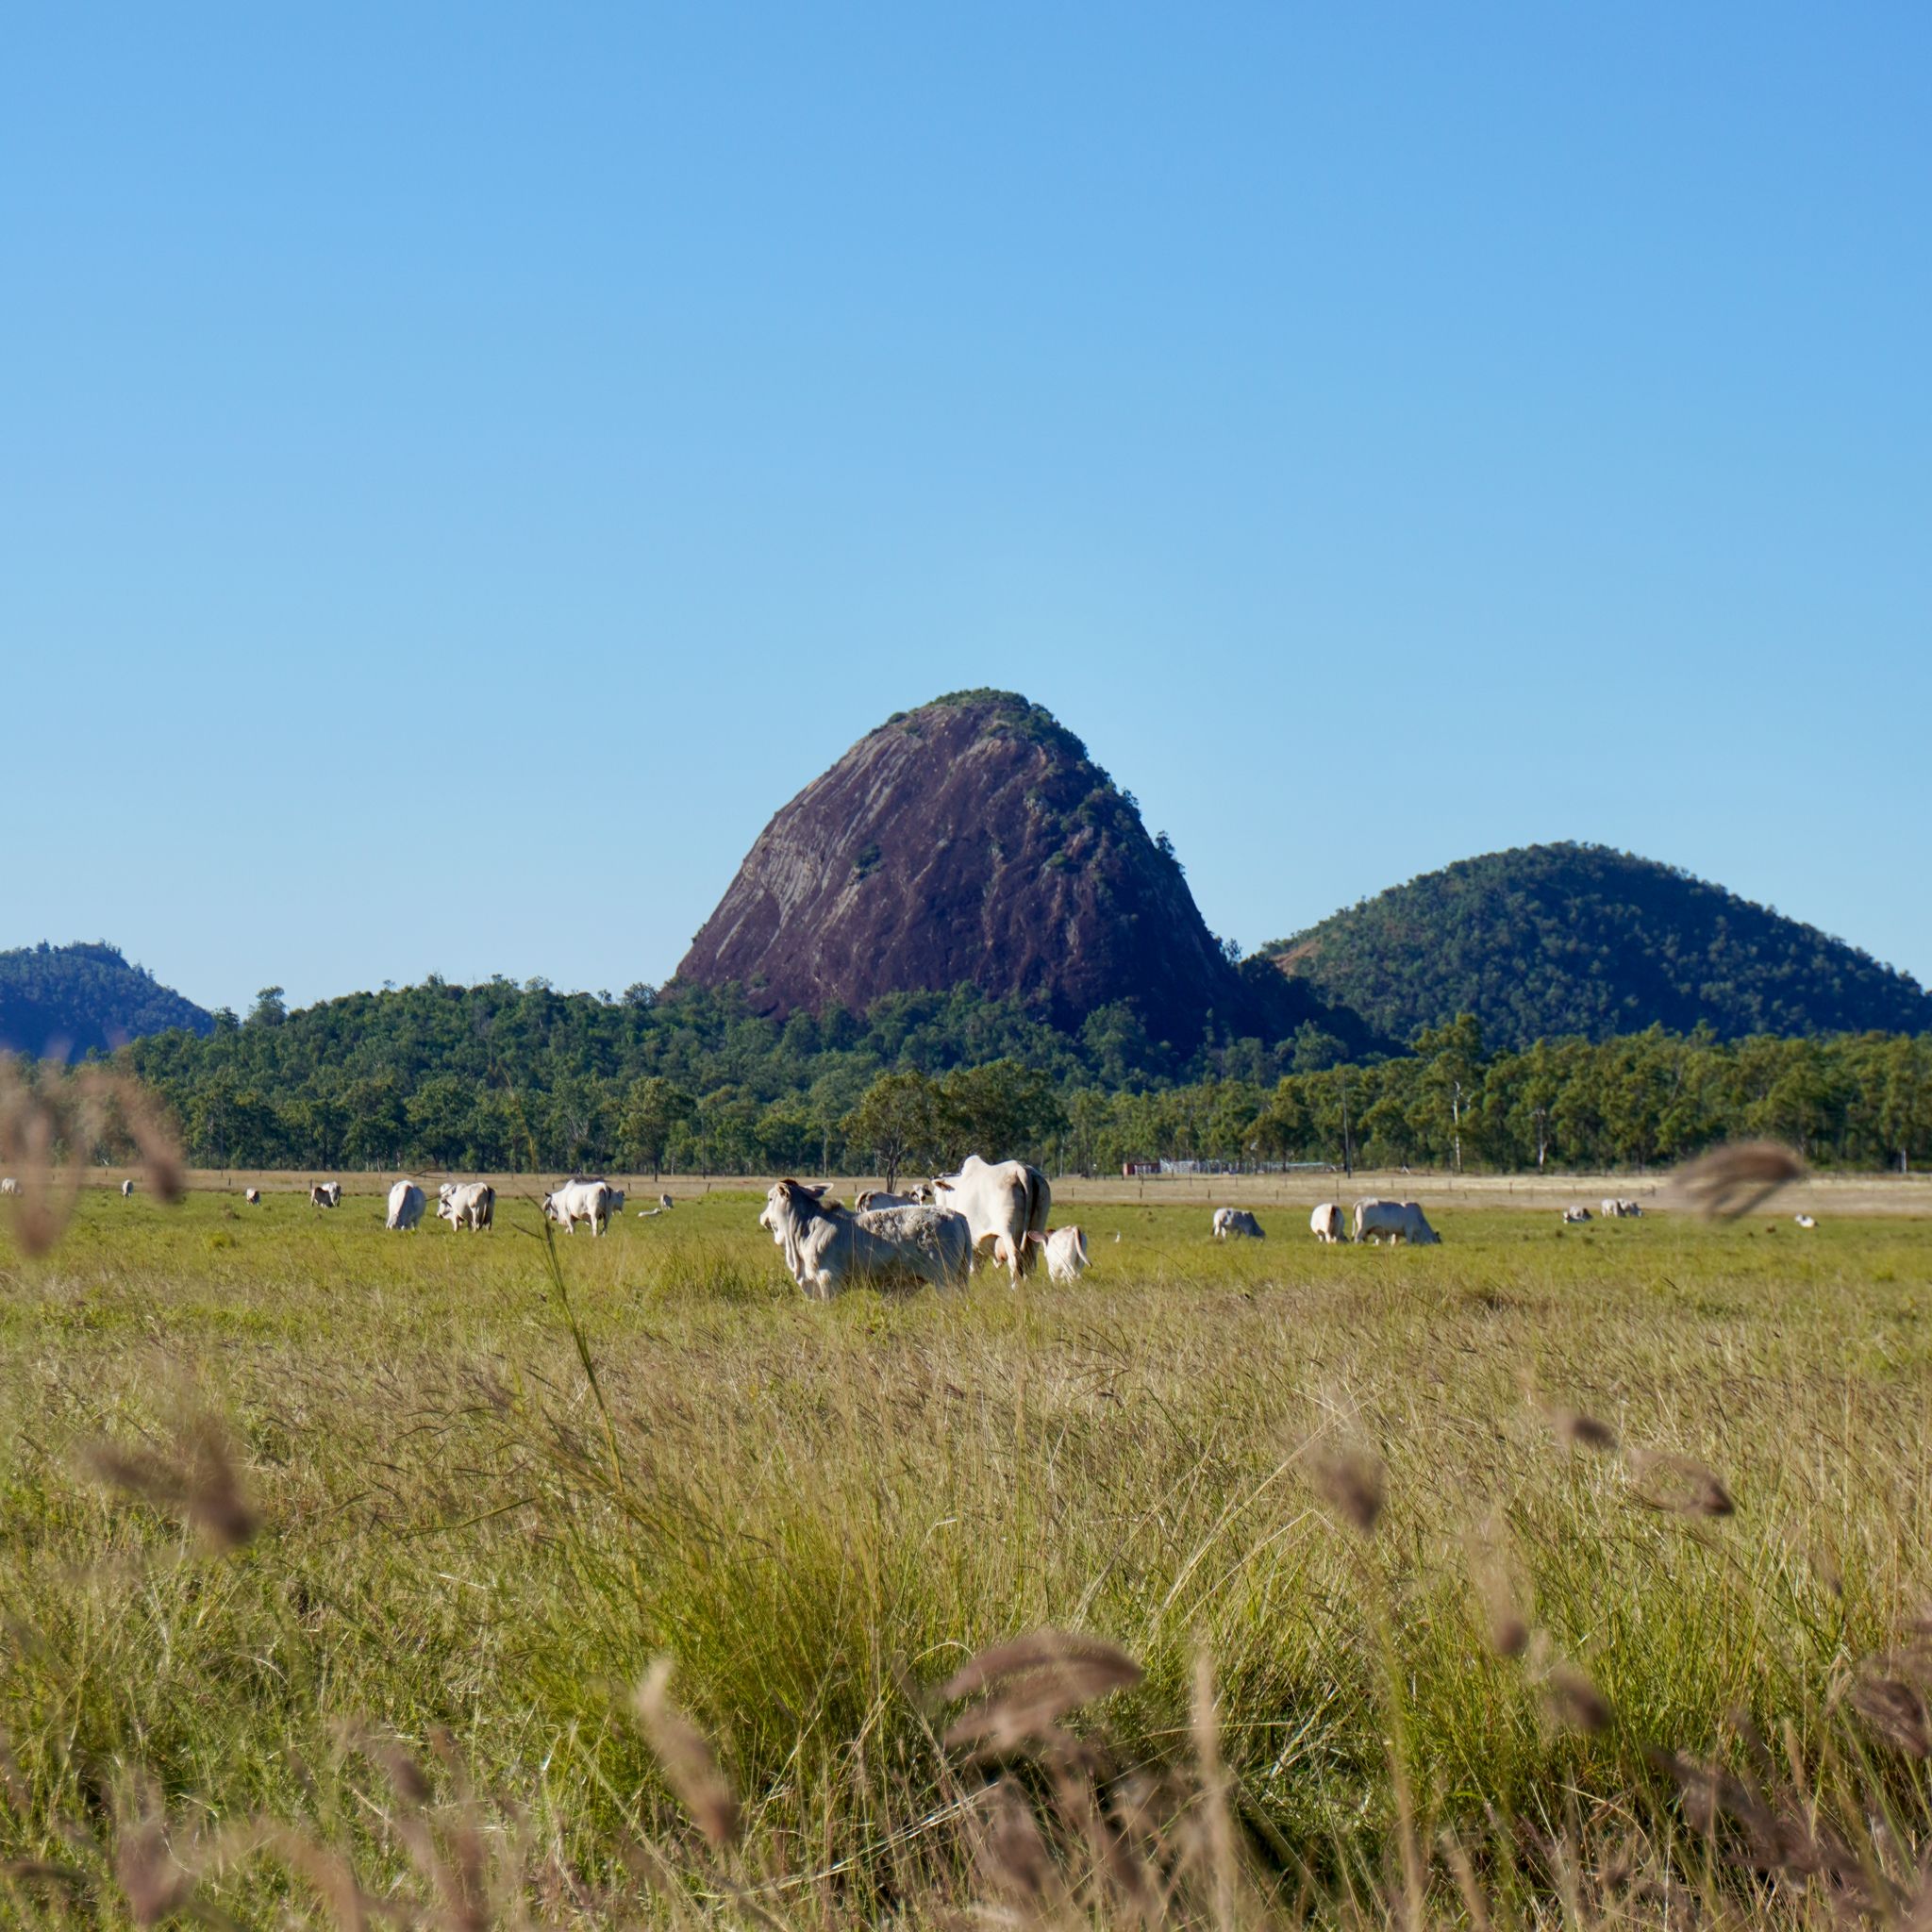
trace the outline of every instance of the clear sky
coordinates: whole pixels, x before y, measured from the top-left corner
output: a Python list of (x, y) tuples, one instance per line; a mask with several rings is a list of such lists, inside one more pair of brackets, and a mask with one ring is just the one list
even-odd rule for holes
[(1932, 12), (1915, 5), (1483, 6), (203, 6), (16, 8), (0, 64), (0, 944), (107, 937), (205, 1005), (500, 972), (594, 990), (667, 977), (769, 814), (890, 711), (965, 685), (1017, 687), (1058, 714), (1175, 841), (1209, 925), (1250, 947), (1452, 858), (1545, 838), (1590, 838), (1689, 867), (1932, 978)]

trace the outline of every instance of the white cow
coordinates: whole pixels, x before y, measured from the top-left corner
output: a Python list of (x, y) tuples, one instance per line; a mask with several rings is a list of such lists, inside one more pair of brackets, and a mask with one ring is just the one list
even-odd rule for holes
[(900, 1194), (882, 1190), (866, 1190), (855, 1194), (855, 1211), (863, 1212), (892, 1208), (924, 1205), (915, 1201), (911, 1193)]
[(17, 1196), (22, 1192), (20, 1181), (14, 1176), (0, 1177), (0, 1196)]
[(447, 1220), (455, 1232), (467, 1226), (474, 1232), (493, 1226), (494, 1189), (487, 1183), (443, 1181), (439, 1188), (438, 1217)]
[(588, 1222), (594, 1237), (600, 1237), (609, 1223), (613, 1191), (603, 1180), (573, 1180), (542, 1197), (542, 1210), (547, 1218), (565, 1228), (566, 1234), (574, 1234), (575, 1224), (580, 1221)]
[(989, 1247), (995, 1266), (1007, 1265), (1015, 1288), (1030, 1267), (1028, 1234), (1045, 1234), (1050, 1212), (1051, 1190), (1046, 1178), (1038, 1169), (1016, 1160), (991, 1164), (976, 1155), (968, 1155), (958, 1174), (936, 1177), (932, 1184), (938, 1208), (963, 1214), (971, 1229), (974, 1255)]
[(1793, 1218), (1795, 1223), (1799, 1227), (1807, 1229), (1815, 1229), (1818, 1224), (1814, 1216), (1805, 1213), (1796, 1213)]
[(1325, 1243), (1346, 1242), (1348, 1239), (1345, 1215), (1339, 1205), (1331, 1202), (1318, 1205), (1312, 1211), (1310, 1217), (1310, 1230), (1317, 1239)]
[(419, 1225), (426, 1206), (426, 1197), (422, 1188), (407, 1180), (399, 1180), (390, 1189), (385, 1226), (390, 1230), (412, 1231)]
[(311, 1205), (319, 1208), (333, 1208), (340, 1207), (341, 1195), (341, 1188), (340, 1182), (311, 1183), (309, 1197)]
[[(1577, 1205), (1565, 1208), (1562, 1211), (1562, 1220), (1565, 1224), (1588, 1224), (1592, 1218), (1588, 1207)], [(1607, 1216), (1614, 1215), (1614, 1203), (1606, 1203), (1604, 1210)]]
[(259, 1205), (261, 1197), (259, 1188), (250, 1187), (244, 1190), (244, 1202), (249, 1205)]
[(1412, 1201), (1400, 1203), (1383, 1200), (1361, 1200), (1354, 1205), (1354, 1237), (1357, 1241), (1389, 1240), (1391, 1243), (1401, 1241), (1421, 1245), (1440, 1243), (1440, 1236), (1429, 1225), (1419, 1205)]
[(1212, 1238), (1218, 1241), (1247, 1238), (1265, 1239), (1265, 1234), (1257, 1218), (1247, 1210), (1224, 1207), (1214, 1209), (1212, 1223)]
[(1044, 1235), (1028, 1234), (1027, 1241), (1043, 1248), (1049, 1280), (1057, 1285), (1073, 1285), (1089, 1265), (1089, 1256), (1084, 1232), (1076, 1224), (1048, 1230)]
[(773, 1185), (758, 1223), (773, 1236), (795, 1282), (808, 1297), (824, 1302), (848, 1286), (895, 1287), (929, 1283), (941, 1289), (963, 1285), (971, 1271), (974, 1244), (967, 1218), (945, 1209), (913, 1206), (854, 1214), (823, 1199), (825, 1191), (785, 1178)]

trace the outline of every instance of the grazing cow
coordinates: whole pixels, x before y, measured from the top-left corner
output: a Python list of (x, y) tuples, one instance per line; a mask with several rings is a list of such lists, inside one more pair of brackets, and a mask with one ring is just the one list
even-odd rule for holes
[(445, 1181), (440, 1185), (437, 1216), (448, 1221), (454, 1232), (468, 1226), (473, 1232), (493, 1226), (494, 1189), (484, 1182), (460, 1183)]
[(1224, 1207), (1213, 1210), (1212, 1238), (1218, 1241), (1247, 1238), (1265, 1239), (1264, 1232), (1256, 1217), (1250, 1211)]
[(610, 1189), (609, 1210), (612, 1216), (620, 1215), (625, 1204), (626, 1193), (625, 1190), (614, 1188)]
[(1412, 1201), (1400, 1203), (1383, 1200), (1360, 1200), (1354, 1205), (1354, 1238), (1356, 1241), (1387, 1240), (1392, 1243), (1399, 1241), (1421, 1245), (1440, 1243), (1440, 1236), (1430, 1227), (1419, 1205)]
[(1346, 1242), (1348, 1239), (1345, 1215), (1338, 1203), (1323, 1203), (1314, 1208), (1310, 1216), (1310, 1230), (1317, 1239), (1325, 1243)]
[(784, 1178), (772, 1187), (759, 1220), (783, 1253), (788, 1271), (808, 1297), (824, 1302), (848, 1286), (916, 1286), (926, 1282), (941, 1289), (964, 1284), (971, 1271), (974, 1244), (967, 1218), (945, 1209), (916, 1206), (853, 1213), (824, 1200), (824, 1191)]
[(1799, 1227), (1807, 1229), (1815, 1229), (1818, 1224), (1814, 1216), (1805, 1213), (1797, 1213), (1793, 1218), (1795, 1223)]
[(567, 1234), (573, 1234), (578, 1221), (588, 1222), (594, 1237), (601, 1237), (609, 1223), (613, 1191), (603, 1180), (573, 1180), (542, 1197), (542, 1210), (548, 1219), (564, 1227)]
[(18, 1196), (21, 1192), (21, 1185), (17, 1178), (12, 1176), (0, 1177), (0, 1196)]
[(1061, 1227), (1048, 1230), (1044, 1236), (1029, 1234), (1026, 1240), (1043, 1249), (1049, 1280), (1057, 1285), (1072, 1285), (1090, 1264), (1085, 1234), (1076, 1224)]
[(1618, 1208), (1619, 1216), (1624, 1218), (1637, 1218), (1641, 1216), (1642, 1208), (1635, 1199), (1624, 1199), (1619, 1201)]
[(259, 1188), (250, 1187), (244, 1190), (244, 1202), (249, 1205), (259, 1205), (261, 1197)]
[[(1587, 1207), (1578, 1205), (1565, 1208), (1562, 1211), (1562, 1221), (1567, 1224), (1584, 1224), (1590, 1222), (1592, 1217)], [(1614, 1213), (1614, 1204), (1607, 1203), (1604, 1210), (1607, 1216)]]
[(1052, 1193), (1046, 1178), (1038, 1169), (1015, 1160), (991, 1164), (976, 1155), (968, 1155), (958, 1174), (935, 1177), (936, 1207), (963, 1214), (971, 1229), (974, 1255), (990, 1248), (994, 1264), (1008, 1266), (1015, 1288), (1030, 1266), (1028, 1235), (1046, 1233)]
[(123, 1199), (131, 1198), (135, 1191), (135, 1186), (132, 1178), (126, 1178), (120, 1185), (120, 1192)]
[(426, 1204), (426, 1197), (422, 1188), (407, 1180), (399, 1180), (390, 1189), (385, 1226), (390, 1230), (413, 1231), (421, 1222)]
[(672, 1209), (675, 1204), (673, 1197), (667, 1192), (660, 1192), (658, 1199), (659, 1209), (665, 1211)]
[(909, 1193), (903, 1195), (881, 1190), (865, 1190), (855, 1195), (855, 1209), (859, 1212), (925, 1204), (917, 1203)]
[(341, 1194), (341, 1186), (338, 1182), (311, 1183), (309, 1199), (312, 1206), (326, 1208), (334, 1208), (340, 1206)]

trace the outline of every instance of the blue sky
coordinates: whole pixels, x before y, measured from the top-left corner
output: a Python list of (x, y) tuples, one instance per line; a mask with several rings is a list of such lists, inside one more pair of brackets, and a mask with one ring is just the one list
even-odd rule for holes
[(204, 1004), (502, 972), (594, 990), (667, 977), (769, 814), (888, 712), (964, 685), (1016, 687), (1058, 712), (1174, 841), (1210, 926), (1251, 946), (1452, 858), (1540, 839), (1591, 838), (1690, 867), (1932, 978), (1932, 896), (1924, 888), (1932, 686), (1932, 18), (1921, 7), (493, 7), (19, 8), (0, 77), (0, 634), (8, 754), (0, 944), (108, 936)]

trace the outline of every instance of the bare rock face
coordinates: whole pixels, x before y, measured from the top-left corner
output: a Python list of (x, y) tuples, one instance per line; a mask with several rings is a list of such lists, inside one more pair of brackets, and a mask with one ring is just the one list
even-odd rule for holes
[(678, 970), (679, 979), (712, 986), (738, 981), (758, 1011), (781, 1012), (835, 1002), (858, 1011), (884, 993), (974, 984), (991, 995), (1019, 995), (1064, 1028), (1113, 1001), (1132, 1002), (1152, 1038), (1191, 1048), (1211, 1022), (1247, 1031), (1262, 1024), (1254, 995), (1205, 925), (1175, 859), (1148, 837), (1134, 805), (1089, 758), (1082, 743), (1041, 708), (1008, 691), (958, 692), (891, 719), (863, 739), (771, 820)]

